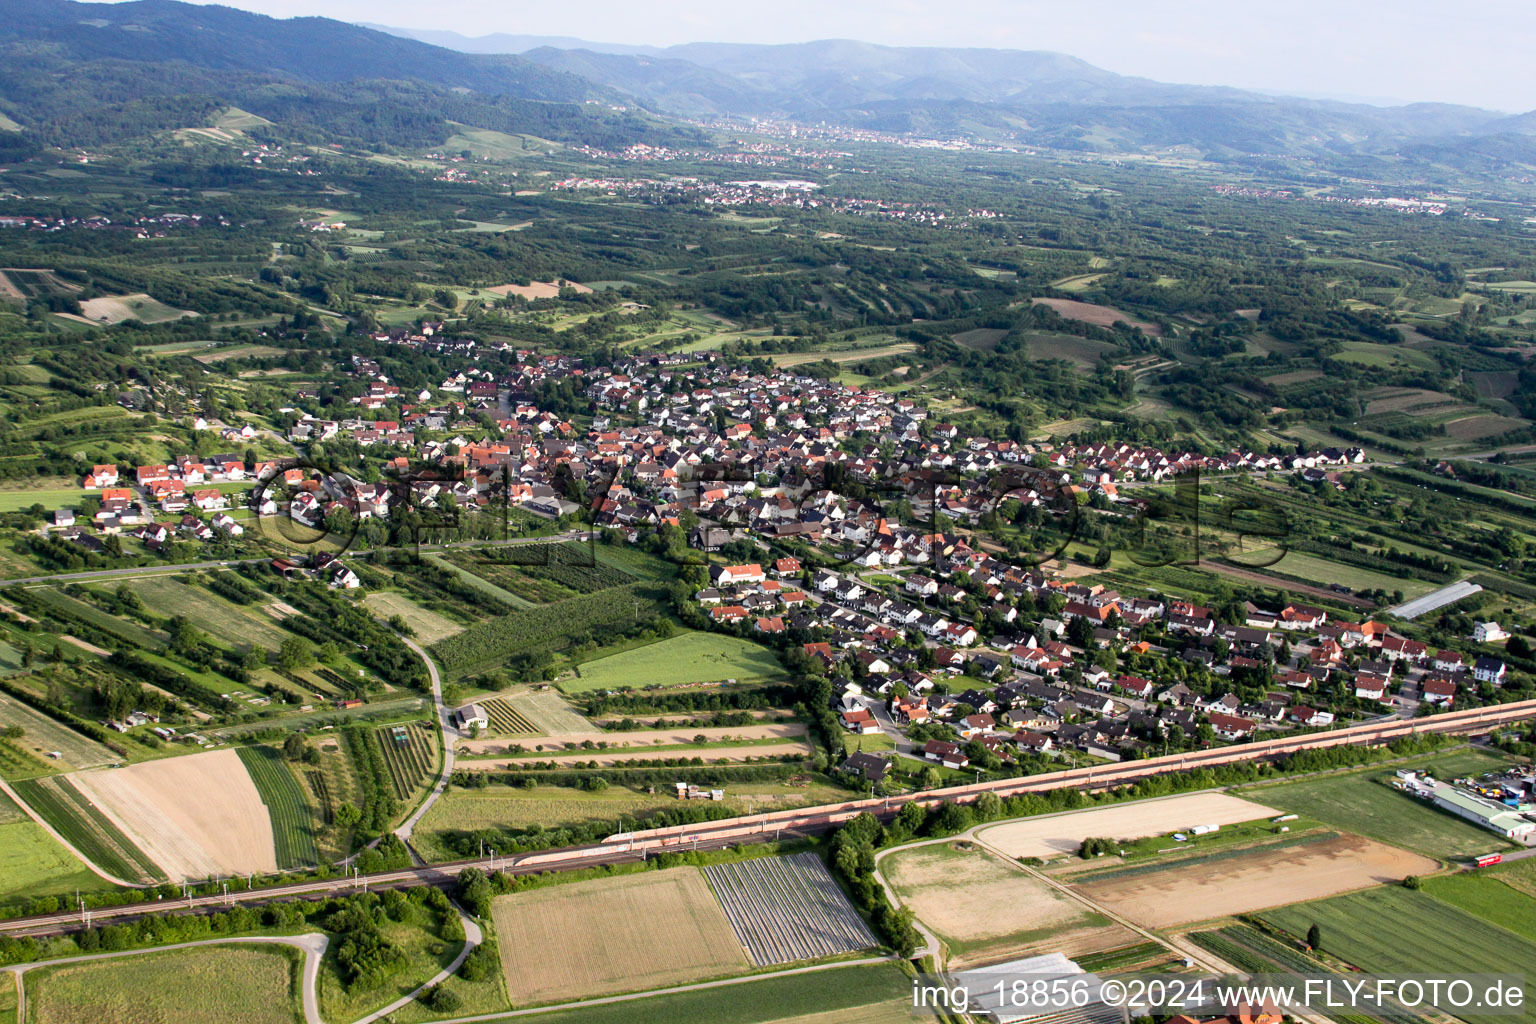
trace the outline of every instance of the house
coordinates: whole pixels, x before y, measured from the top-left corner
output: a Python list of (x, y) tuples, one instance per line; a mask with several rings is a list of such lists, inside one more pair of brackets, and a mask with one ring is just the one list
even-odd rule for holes
[(1472, 638), (1479, 643), (1491, 643), (1506, 639), (1510, 636), (1497, 622), (1489, 621), (1475, 623)]
[(978, 713), (963, 718), (958, 726), (959, 735), (963, 738), (969, 740), (991, 731), (995, 726), (995, 720), (991, 714)]
[(358, 589), (362, 584), (362, 580), (354, 571), (338, 562), (331, 565), (331, 578), (329, 584), (330, 588), (349, 589)]
[(1448, 707), (1453, 704), (1457, 687), (1456, 682), (1446, 679), (1427, 679), (1422, 685), (1422, 699), (1425, 703), (1441, 707)]
[(857, 734), (864, 735), (876, 733), (880, 731), (878, 723), (871, 712), (867, 708), (860, 707), (843, 711), (839, 716), (840, 721), (844, 728)]
[(1046, 733), (1021, 729), (1012, 736), (1012, 741), (1021, 752), (1037, 754), (1047, 753), (1055, 749), (1054, 739)]
[(947, 768), (956, 769), (962, 769), (969, 766), (969, 758), (958, 745), (950, 742), (935, 740), (930, 740), (923, 745), (922, 752), (925, 759), (937, 762)]
[(477, 704), (470, 704), (454, 711), (452, 717), (454, 726), (461, 732), (467, 732), (475, 729), (484, 730), (488, 729), (490, 724), (488, 716), (482, 707)]
[(743, 565), (711, 567), (710, 572), (711, 583), (720, 586), (727, 586), (741, 583), (760, 583), (766, 581), (766, 575), (761, 565), (756, 563)]
[(1381, 701), (1385, 698), (1389, 682), (1381, 677), (1362, 672), (1355, 678), (1354, 696), (1358, 698)]
[(797, 558), (788, 557), (776, 560), (774, 564), (774, 574), (781, 578), (795, 575), (801, 572), (802, 566)]
[(1402, 659), (1417, 663), (1426, 659), (1428, 655), (1428, 645), (1422, 642), (1389, 635), (1382, 640), (1381, 654), (1389, 660), (1394, 661)]
[(857, 752), (848, 756), (838, 770), (858, 776), (873, 784), (882, 782), (889, 770), (890, 764), (888, 760), (871, 753)]
[(117, 486), (119, 478), (119, 471), (115, 465), (95, 465), (89, 474), (85, 476), (82, 486), (87, 489), (97, 489)]
[(1327, 611), (1313, 607), (1295, 604), (1284, 607), (1276, 624), (1281, 630), (1315, 630), (1327, 620)]
[(1499, 685), (1503, 682), (1506, 672), (1506, 665), (1501, 659), (1484, 656), (1478, 658), (1474, 664), (1473, 673), (1475, 680)]
[(1257, 725), (1251, 720), (1240, 716), (1217, 711), (1213, 711), (1208, 716), (1211, 725), (1216, 735), (1224, 740), (1233, 741), (1247, 738), (1253, 735)]

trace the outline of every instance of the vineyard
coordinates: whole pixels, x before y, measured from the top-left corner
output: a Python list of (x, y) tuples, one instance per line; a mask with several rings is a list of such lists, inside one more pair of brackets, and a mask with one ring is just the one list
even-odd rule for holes
[(325, 772), (312, 769), (304, 772), (305, 779), (316, 801), (323, 824), (328, 826), (334, 824), (336, 807), (334, 798)]
[(430, 650), (450, 674), (457, 676), (502, 663), (508, 657), (532, 650), (560, 650), (600, 634), (606, 637), (619, 627), (639, 626), (657, 617), (654, 589), (643, 583), (633, 583), (553, 604), (522, 610), (485, 622), (435, 644)]
[(76, 849), (103, 870), (125, 880), (141, 882), (157, 881), (164, 878), (163, 872), (90, 803), (66, 778), (55, 776), (41, 779), (19, 780), (13, 784), (18, 794)]
[(314, 829), (315, 815), (298, 782), (275, 748), (264, 746), (238, 747), (238, 753), (259, 793), (271, 819), (275, 855), (279, 868), (286, 869), (316, 865), (321, 861), (315, 843)]
[(378, 729), (375, 733), (397, 800), (406, 801), (433, 772), (436, 764), (436, 751), (429, 728), (422, 728), (428, 723), (415, 723), (409, 726), (395, 726)]
[(491, 723), (492, 731), (501, 734), (537, 734), (540, 730), (507, 700), (502, 698), (497, 698), (481, 703)]

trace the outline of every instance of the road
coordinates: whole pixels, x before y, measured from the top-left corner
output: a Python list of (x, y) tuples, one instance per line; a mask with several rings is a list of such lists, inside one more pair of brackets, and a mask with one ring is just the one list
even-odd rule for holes
[(26, 1021), (24, 975), (34, 969), (148, 954), (170, 950), (191, 949), (216, 945), (247, 944), (286, 945), (300, 949), (304, 953), (305, 961), (301, 984), (303, 1008), (306, 1024), (325, 1024), (319, 1009), (318, 984), (319, 971), (329, 938), (320, 932), (295, 936), (263, 936), (220, 938), (158, 946), (137, 950), (103, 953), (48, 960), (0, 968), (0, 972), (9, 972), (14, 975), (18, 998), (16, 1021)]
[[(432, 791), (395, 832), (408, 846), (416, 825), (447, 789), (455, 765), (455, 741), (461, 736), (452, 724), (452, 712), (443, 701), (442, 681), (437, 666), (427, 652), (412, 639), (401, 637), (403, 643), (419, 656), (425, 664), (430, 678), (434, 704), (441, 731), (444, 755), (442, 769), (437, 783)], [(416, 855), (413, 847), (411, 854)]]

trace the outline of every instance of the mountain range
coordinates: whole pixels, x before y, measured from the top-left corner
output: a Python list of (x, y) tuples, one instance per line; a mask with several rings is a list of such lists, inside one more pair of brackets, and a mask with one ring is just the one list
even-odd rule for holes
[(943, 137), (966, 135), (1028, 145), (1108, 152), (1186, 150), (1213, 160), (1309, 159), (1336, 169), (1414, 162), (1497, 174), (1536, 168), (1536, 113), (1517, 116), (1445, 103), (1383, 107), (1270, 95), (1229, 88), (1180, 85), (1120, 75), (1063, 54), (1042, 51), (882, 46), (845, 39), (785, 45), (693, 43), (663, 48), (603, 45), (572, 38), (502, 35), (480, 37), (355, 25), (324, 18), (275, 19), (230, 8), (154, 0), (109, 4), (54, 0), (8, 0), (0, 28), (0, 114), (44, 142), (76, 145), (206, 123), (215, 111), (234, 105), (299, 133), (397, 147), (437, 146), (460, 125), (599, 144), (699, 142), (704, 136), (675, 118), (768, 117)]

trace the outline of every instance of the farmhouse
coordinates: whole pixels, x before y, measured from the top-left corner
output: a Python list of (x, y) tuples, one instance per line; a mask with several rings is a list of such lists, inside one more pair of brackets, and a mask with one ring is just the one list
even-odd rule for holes
[(489, 728), (490, 722), (487, 714), (479, 704), (469, 704), (453, 712), (453, 720), (455, 727), (462, 732), (466, 732), (476, 728), (484, 730)]

